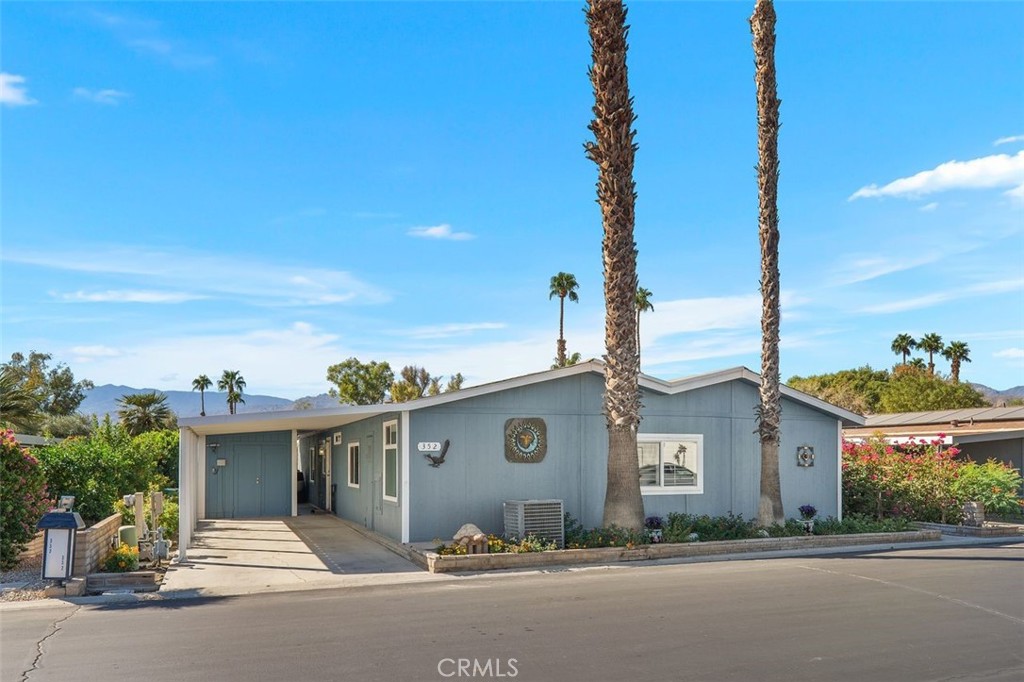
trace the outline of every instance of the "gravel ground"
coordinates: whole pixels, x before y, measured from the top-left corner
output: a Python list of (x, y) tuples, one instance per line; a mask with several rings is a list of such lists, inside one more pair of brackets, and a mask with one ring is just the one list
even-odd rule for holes
[(0, 584), (14, 584), (18, 587), (3, 588), (0, 592), (0, 602), (37, 600), (45, 598), (44, 589), (50, 582), (41, 579), (41, 558), (37, 557), (24, 560), (11, 570), (0, 572)]

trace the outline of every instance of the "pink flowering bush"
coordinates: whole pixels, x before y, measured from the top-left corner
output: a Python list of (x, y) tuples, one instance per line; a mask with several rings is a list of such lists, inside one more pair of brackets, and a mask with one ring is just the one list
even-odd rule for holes
[(893, 445), (878, 437), (862, 443), (843, 442), (843, 515), (862, 515), (878, 519), (898, 517), (927, 522), (958, 523), (962, 517), (962, 499), (954, 486), (965, 463), (954, 458), (960, 453), (956, 447), (942, 448), (940, 440)]
[(44, 474), (38, 462), (27, 449), (20, 447), (10, 429), (0, 432), (0, 569), (7, 570), (16, 566), (20, 554), (36, 533), (36, 524), (50, 508)]

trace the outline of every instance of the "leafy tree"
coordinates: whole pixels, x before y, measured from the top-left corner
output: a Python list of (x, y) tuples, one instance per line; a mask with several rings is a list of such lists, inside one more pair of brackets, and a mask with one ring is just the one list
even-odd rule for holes
[(90, 434), (92, 427), (92, 422), (91, 418), (81, 413), (77, 413), (69, 415), (47, 415), (42, 421), (41, 432), (45, 435), (57, 438), (64, 438), (74, 436), (84, 436)]
[(750, 21), (755, 62), (755, 79), (757, 98), (758, 142), (759, 233), (761, 252), (762, 333), (760, 403), (757, 410), (761, 457), (759, 523), (764, 526), (784, 523), (785, 519), (782, 503), (779, 469), (781, 402), (779, 371), (780, 295), (778, 209), (778, 183), (779, 171), (778, 142), (780, 101), (777, 96), (775, 56), (775, 12), (772, 0), (757, 0)]
[(651, 301), (652, 296), (652, 292), (645, 288), (638, 286), (636, 292), (636, 344), (638, 360), (638, 365), (640, 360), (641, 350), (641, 340), (640, 329), (641, 313), (654, 311), (654, 307)]
[(578, 284), (574, 275), (570, 273), (560, 272), (550, 279), (549, 300), (557, 296), (560, 303), (559, 335), (556, 346), (556, 363), (558, 367), (565, 366), (566, 356), (564, 333), (564, 303), (567, 297), (571, 302), (578, 302)]
[(433, 376), (424, 368), (413, 366), (405, 366), (400, 373), (401, 379), (392, 383), (390, 391), (392, 400), (397, 403), (410, 401), (428, 395), (433, 396), (460, 389), (463, 382), (461, 373), (451, 376), (447, 385), (442, 391), (442, 376)]
[(201, 400), (201, 409), (200, 416), (205, 416), (205, 391), (213, 386), (212, 382), (206, 374), (201, 374), (192, 381), (192, 390), (197, 390), (200, 392)]
[(39, 402), (36, 395), (29, 386), (19, 380), (18, 372), (9, 365), (5, 364), (0, 369), (0, 419), (3, 425), (8, 426), (16, 432), (33, 434), (42, 420), (42, 416), (39, 410)]
[(171, 429), (163, 429), (143, 433), (134, 437), (131, 444), (133, 448), (137, 449), (147, 462), (152, 462), (155, 473), (161, 478), (153, 479), (160, 483), (160, 487), (168, 486), (177, 487), (178, 479), (179, 431)]
[(863, 414), (878, 412), (881, 392), (890, 378), (887, 370), (875, 370), (866, 365), (859, 368), (844, 370), (829, 374), (813, 375), (807, 377), (793, 376), (786, 383), (793, 388), (849, 410)]
[[(585, 144), (586, 155), (598, 167), (597, 198), (602, 213), (603, 235), (604, 290), (606, 309), (606, 357), (604, 405), (608, 435), (607, 484), (602, 525), (639, 531), (644, 521), (643, 501), (640, 492), (637, 448), (637, 429), (640, 421), (639, 366), (636, 344), (636, 245), (634, 239), (635, 209), (635, 183), (633, 177), (635, 150), (635, 121), (629, 87), (626, 57), (628, 46), (627, 10), (620, 1), (588, 0), (586, 14), (592, 52), (592, 65), (589, 72), (594, 94), (593, 119), (589, 126), (595, 138)], [(559, 365), (565, 359), (564, 344), (559, 344)]]
[(173, 413), (166, 403), (166, 395), (150, 392), (124, 395), (117, 400), (119, 420), (129, 435), (136, 436), (145, 432), (167, 428), (176, 422)]
[(922, 337), (917, 343), (917, 347), (923, 352), (928, 353), (928, 373), (934, 376), (935, 372), (934, 355), (938, 353), (942, 353), (944, 349), (943, 341), (941, 336), (935, 333), (929, 333)]
[(36, 524), (48, 508), (49, 502), (44, 473), (36, 459), (16, 442), (13, 432), (8, 429), (0, 432), (0, 518), (0, 570), (9, 570), (17, 564), (19, 555), (36, 533)]
[(895, 337), (891, 345), (892, 352), (902, 356), (902, 364), (907, 364), (907, 359), (911, 351), (917, 347), (917, 342), (910, 334), (902, 333)]
[(365, 405), (378, 404), (384, 402), (388, 389), (394, 381), (394, 374), (388, 362), (376, 362), (362, 363), (354, 356), (340, 363), (330, 366), (327, 371), (327, 380), (336, 386), (329, 391), (330, 396), (337, 397), (342, 404)]
[(229, 414), (233, 415), (236, 414), (236, 406), (240, 403), (244, 404), (244, 400), (240, 397), (247, 383), (238, 370), (224, 370), (221, 377), (217, 383), (218, 390), (227, 392), (227, 401), (229, 408)]
[(947, 382), (940, 377), (934, 376), (915, 368), (900, 368), (892, 376), (880, 393), (880, 410), (885, 413), (910, 412), (983, 407), (989, 405), (983, 395), (968, 384)]
[(942, 351), (942, 355), (951, 363), (951, 376), (953, 383), (958, 384), (960, 380), (960, 370), (962, 362), (971, 362), (969, 355), (970, 350), (966, 342), (957, 341), (953, 341)]
[[(11, 415), (18, 415), (19, 429), (35, 432), (41, 420), (29, 417), (25, 422), (25, 409), (30, 401), (34, 404), (34, 411), (42, 415), (73, 415), (85, 397), (86, 392), (94, 387), (92, 382), (87, 380), (76, 381), (73, 372), (61, 362), (50, 367), (51, 355), (32, 351), (27, 358), (21, 353), (12, 353), (10, 361), (0, 366), (0, 391), (3, 395), (2, 400), (11, 402)], [(14, 423), (4, 409), (4, 420)]]
[(451, 392), (461, 390), (464, 382), (464, 376), (459, 372), (450, 376), (444, 392)]

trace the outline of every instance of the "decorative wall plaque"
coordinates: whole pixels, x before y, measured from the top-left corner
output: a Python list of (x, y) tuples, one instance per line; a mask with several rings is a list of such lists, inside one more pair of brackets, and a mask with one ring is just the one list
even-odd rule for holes
[(504, 442), (505, 456), (507, 461), (515, 463), (533, 463), (542, 461), (546, 455), (547, 445), (546, 424), (542, 418), (514, 418), (506, 421)]

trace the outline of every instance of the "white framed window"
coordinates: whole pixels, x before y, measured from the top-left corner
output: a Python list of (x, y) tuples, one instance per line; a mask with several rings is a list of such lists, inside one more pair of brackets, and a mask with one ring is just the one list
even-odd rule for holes
[(383, 423), (383, 475), (382, 479), (383, 489), (383, 499), (394, 502), (398, 502), (398, 420)]
[(703, 441), (703, 434), (649, 434), (639, 433), (637, 439), (641, 492), (645, 495), (690, 494), (702, 494), (704, 486)]
[(360, 446), (358, 442), (353, 442), (348, 445), (348, 486), (354, 488), (360, 488), (359, 456)]

